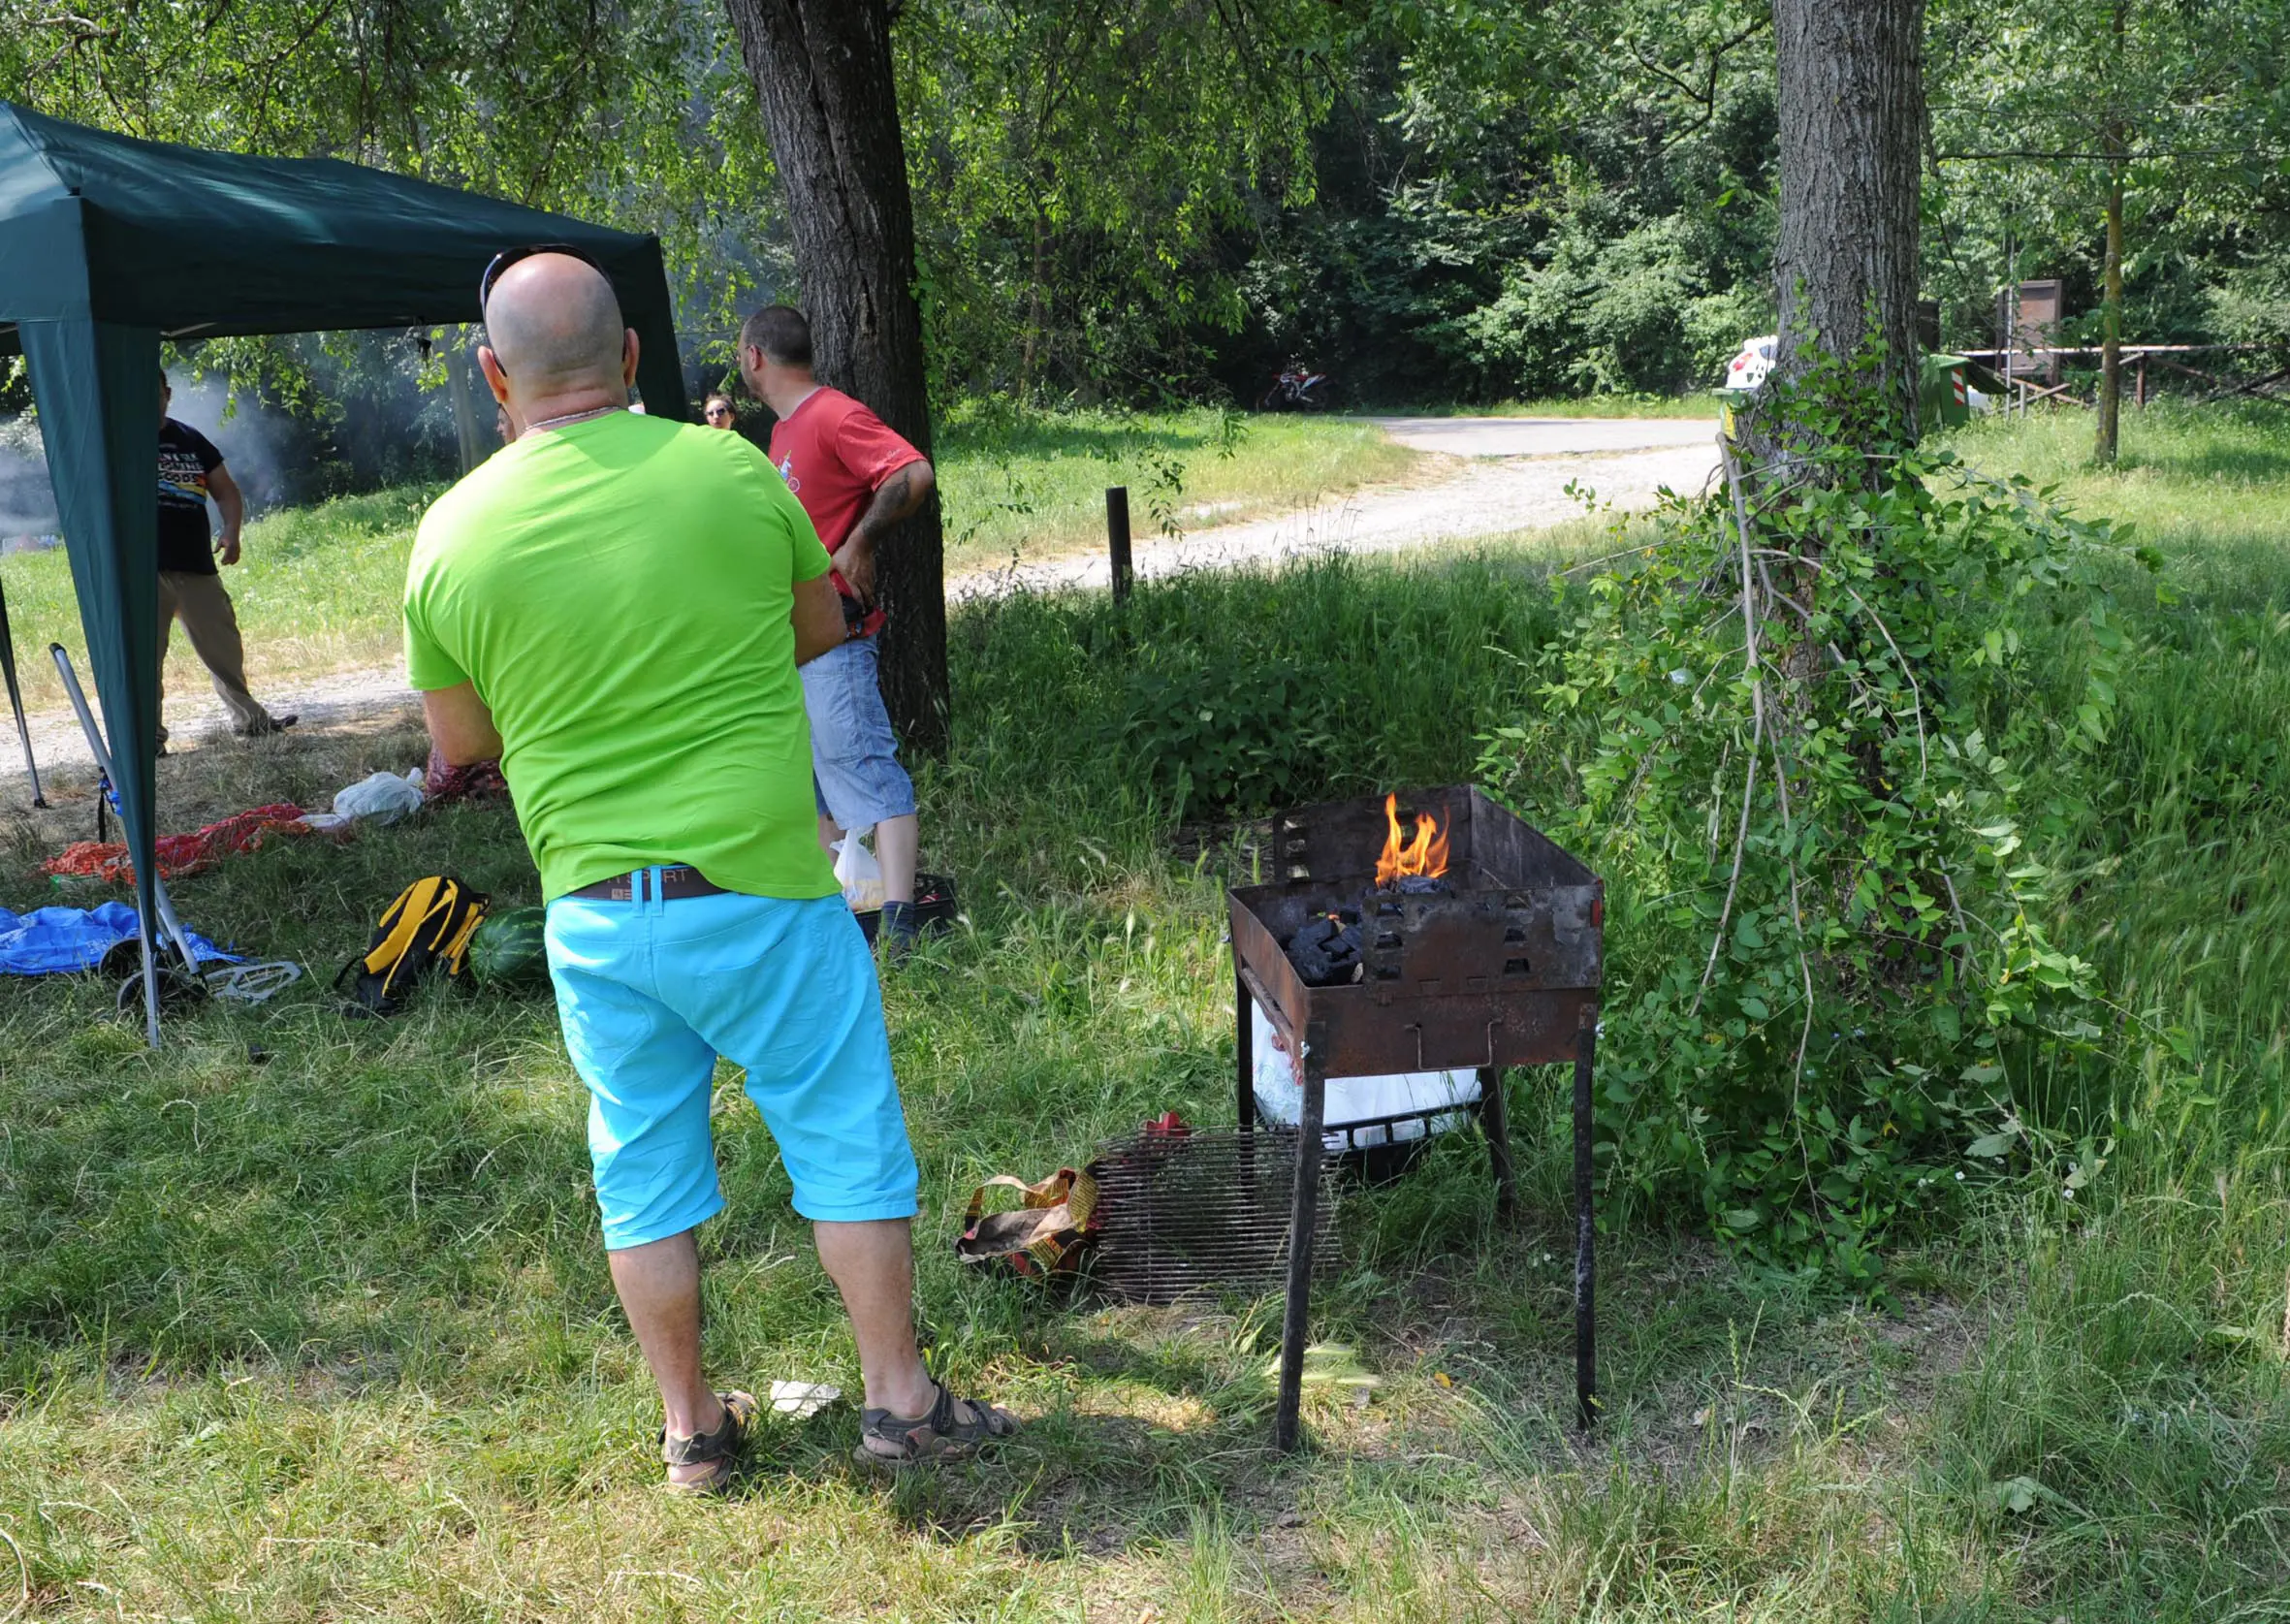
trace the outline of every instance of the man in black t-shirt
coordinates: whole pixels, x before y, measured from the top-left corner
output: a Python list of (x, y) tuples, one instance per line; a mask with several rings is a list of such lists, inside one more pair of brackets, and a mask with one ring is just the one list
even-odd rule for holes
[[(158, 443), (158, 625), (162, 677), (174, 621), (179, 620), (231, 716), (234, 733), (258, 737), (295, 725), (296, 716), (272, 716), (246, 689), (242, 642), (231, 598), (220, 582), (216, 565), (239, 562), (244, 500), (216, 447), (197, 430), (167, 416), (173, 394), (164, 370), (160, 375), (161, 421)], [(210, 532), (207, 504), (210, 495), (222, 516), (220, 537)], [(168, 733), (161, 725), (158, 737), (163, 754)]]

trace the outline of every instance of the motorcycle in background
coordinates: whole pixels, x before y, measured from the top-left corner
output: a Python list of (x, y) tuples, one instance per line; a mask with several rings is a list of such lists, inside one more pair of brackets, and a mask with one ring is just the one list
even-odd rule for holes
[(1258, 411), (1316, 411), (1325, 409), (1331, 404), (1334, 392), (1332, 381), (1326, 374), (1313, 371), (1301, 362), (1292, 362), (1278, 376), (1271, 387), (1257, 401)]

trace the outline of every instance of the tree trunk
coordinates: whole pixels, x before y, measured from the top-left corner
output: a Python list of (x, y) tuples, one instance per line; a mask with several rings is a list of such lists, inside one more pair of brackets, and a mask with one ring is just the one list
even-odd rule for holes
[[(2108, 189), (2105, 207), (2106, 237), (2104, 277), (2102, 361), (2094, 452), (2094, 460), (2103, 466), (2115, 463), (2118, 452), (2121, 392), (2121, 334), (2124, 168), (2125, 143), (2121, 119), (2111, 117), (2104, 136), (2108, 160)], [(2125, 0), (2116, 0), (2112, 12), (2111, 26), (2115, 64), (2120, 67), (2125, 26)]]
[(1785, 379), (1805, 371), (1820, 352), (1850, 361), (1875, 327), (1884, 354), (1873, 383), (1913, 436), (1920, 363), (1916, 345), (1921, 163), (1924, 119), (1921, 52), (1924, 0), (1774, 0), (1781, 197), (1776, 265), (1780, 317), (1778, 369)]
[[(758, 96), (773, 155), (786, 193), (798, 270), (820, 379), (856, 397), (927, 456), (932, 447), (912, 215), (890, 50), (890, 8), (881, 0), (726, 0)], [(938, 754), (946, 748), (949, 706), (941, 518), (936, 496), (879, 549), (877, 589), (889, 616), (879, 675), (891, 717), (908, 748)]]
[(2121, 392), (2121, 316), (2123, 231), (2123, 186), (2119, 165), (2113, 167), (2106, 205), (2106, 244), (2104, 284), (2102, 360), (2094, 457), (2102, 466), (2115, 463), (2118, 451)]

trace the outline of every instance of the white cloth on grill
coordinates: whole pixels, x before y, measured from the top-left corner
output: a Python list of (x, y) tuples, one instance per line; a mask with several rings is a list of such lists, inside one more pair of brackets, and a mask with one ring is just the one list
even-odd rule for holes
[[(1478, 1102), (1480, 1085), (1473, 1068), (1352, 1077), (1328, 1077), (1325, 1082), (1323, 1130), (1329, 1152), (1402, 1142), (1463, 1126), (1461, 1107)], [(1276, 1032), (1264, 1011), (1251, 1000), (1254, 1069), (1253, 1088), (1260, 1117), (1268, 1123), (1294, 1128), (1301, 1118), (1303, 1089), (1292, 1058), (1280, 1047)], [(1443, 1113), (1348, 1134), (1336, 1130), (1354, 1124), (1412, 1112)]]

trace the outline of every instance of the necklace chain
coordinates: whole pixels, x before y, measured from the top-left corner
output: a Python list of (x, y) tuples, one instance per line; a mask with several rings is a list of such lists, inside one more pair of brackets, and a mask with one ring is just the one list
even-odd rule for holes
[(589, 410), (533, 422), (526, 427), (525, 433), (557, 428), (600, 417), (609, 413), (625, 409), (615, 404)]

